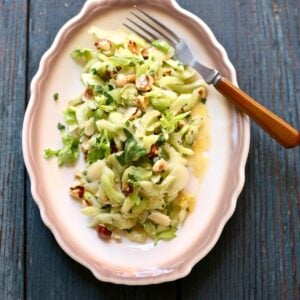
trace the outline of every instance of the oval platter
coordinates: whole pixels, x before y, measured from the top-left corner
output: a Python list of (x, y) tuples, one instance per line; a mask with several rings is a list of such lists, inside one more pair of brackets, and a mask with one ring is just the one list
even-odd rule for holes
[[(210, 86), (207, 104), (209, 119), (210, 146), (204, 153), (208, 163), (200, 181), (190, 180), (189, 187), (197, 192), (197, 200), (194, 209), (178, 232), (176, 238), (170, 241), (160, 241), (156, 246), (150, 241), (144, 244), (136, 244), (125, 239), (123, 242), (103, 242), (87, 225), (89, 220), (81, 214), (79, 204), (68, 195), (68, 188), (72, 185), (74, 171), (80, 168), (81, 162), (73, 168), (59, 168), (55, 160), (44, 160), (42, 150), (49, 147), (55, 148), (60, 146), (60, 137), (55, 125), (61, 120), (61, 113), (67, 102), (81, 93), (83, 88), (80, 79), (81, 67), (72, 60), (70, 54), (74, 48), (89, 45), (88, 29), (93, 25), (109, 30), (122, 28), (122, 23), (135, 4), (162, 21), (187, 41), (195, 54), (202, 62), (219, 70), (221, 74), (237, 84), (235, 69), (230, 62), (224, 48), (220, 45), (207, 25), (196, 16), (182, 8), (173, 0), (116, 1), (110, 0), (90, 0), (85, 3), (80, 13), (69, 21), (61, 28), (49, 50), (43, 55), (37, 73), (31, 82), (31, 96), (26, 112), (23, 127), (23, 151), (25, 163), (31, 180), (31, 188), (33, 197), (39, 207), (42, 219), (52, 232), (61, 248), (75, 260), (91, 270), (95, 277), (100, 280), (119, 284), (138, 285), (159, 283), (178, 279), (187, 275), (195, 264), (201, 260), (216, 244), (226, 223), (234, 212), (237, 200), (244, 183), (244, 170), (249, 149), (250, 129), (248, 118), (233, 107)], [(55, 103), (52, 95), (57, 91), (61, 99)]]

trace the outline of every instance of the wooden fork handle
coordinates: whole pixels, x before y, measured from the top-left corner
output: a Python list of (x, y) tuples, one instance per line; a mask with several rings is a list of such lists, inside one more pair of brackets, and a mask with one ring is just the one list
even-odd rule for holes
[(289, 124), (280, 118), (263, 106), (257, 102), (244, 92), (234, 85), (228, 80), (222, 77), (215, 85), (215, 88), (236, 106), (243, 111), (261, 127), (272, 137), (279, 143), (286, 148), (290, 148), (295, 147), (300, 145), (300, 132)]

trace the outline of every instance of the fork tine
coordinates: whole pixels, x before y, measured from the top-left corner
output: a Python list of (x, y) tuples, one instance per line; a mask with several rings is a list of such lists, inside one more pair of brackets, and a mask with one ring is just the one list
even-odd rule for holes
[(135, 33), (139, 36), (141, 37), (149, 43), (151, 43), (151, 39), (150, 41), (149, 37), (147, 37), (130, 26), (125, 23), (122, 24), (129, 29), (131, 31)]
[(146, 29), (139, 24), (132, 20), (128, 18), (126, 18), (127, 20), (140, 29), (145, 32), (153, 39), (158, 39), (158, 36)]
[(169, 42), (173, 44), (176, 44), (177, 42), (177, 40), (175, 40), (169, 36), (159, 30), (152, 25), (148, 22), (143, 19), (134, 13), (132, 12), (130, 13), (134, 16), (149, 27), (154, 31), (155, 31)]
[(171, 30), (166, 26), (156, 19), (148, 14), (149, 13), (144, 12), (144, 11), (137, 7), (134, 8), (137, 9), (139, 11), (151, 20), (162, 28), (172, 36), (172, 38), (176, 40), (176, 42), (180, 42), (180, 38)]

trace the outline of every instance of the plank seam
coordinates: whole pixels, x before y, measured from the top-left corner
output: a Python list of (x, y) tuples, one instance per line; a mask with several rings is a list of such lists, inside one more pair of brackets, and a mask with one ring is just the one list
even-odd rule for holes
[[(26, 168), (24, 168), (24, 209), (23, 215), (24, 221), (24, 228), (23, 245), (24, 249), (23, 250), (23, 281), (24, 279), (23, 286), (23, 296), (25, 300), (27, 299), (27, 283), (28, 279), (27, 268), (27, 251), (28, 253), (27, 244), (27, 236), (28, 232), (27, 228), (28, 224), (27, 219), (27, 203), (28, 199), (26, 191), (26, 187), (29, 180), (28, 179)], [(24, 94), (25, 94), (25, 100), (24, 98), (25, 106), (25, 111), (28, 103), (29, 93), (29, 47), (30, 25), (30, 0), (26, 0), (26, 9), (27, 7), (26, 16), (26, 48), (25, 57), (26, 61), (25, 68), (25, 86), (26, 90)]]

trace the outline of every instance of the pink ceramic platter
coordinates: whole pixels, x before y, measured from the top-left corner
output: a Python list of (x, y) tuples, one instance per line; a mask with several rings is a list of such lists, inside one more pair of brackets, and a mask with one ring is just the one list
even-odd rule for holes
[[(52, 232), (61, 248), (74, 259), (89, 269), (99, 280), (122, 284), (135, 285), (151, 284), (174, 280), (186, 276), (196, 264), (213, 248), (220, 236), (225, 224), (234, 212), (237, 200), (244, 183), (244, 170), (249, 148), (250, 132), (249, 119), (233, 107), (217, 92), (210, 87), (207, 105), (209, 116), (209, 132), (212, 146), (204, 153), (208, 161), (205, 173), (199, 181), (192, 177), (188, 185), (197, 195), (197, 201), (194, 209), (178, 232), (176, 238), (170, 241), (161, 241), (155, 246), (152, 241), (142, 244), (133, 243), (125, 239), (120, 243), (114, 242), (103, 242), (88, 225), (88, 219), (81, 213), (79, 204), (70, 197), (68, 191), (74, 180), (74, 171), (81, 168), (82, 162), (71, 168), (58, 168), (56, 160), (44, 160), (42, 150), (49, 147), (56, 148), (60, 146), (60, 137), (55, 125), (61, 120), (61, 114), (66, 104), (67, 99), (73, 99), (84, 91), (80, 79), (81, 67), (72, 60), (70, 53), (77, 47), (85, 47), (91, 43), (88, 31), (92, 25), (110, 30), (122, 28), (122, 23), (135, 4), (163, 22), (186, 40), (191, 46), (195, 54), (202, 62), (217, 69), (225, 76), (237, 84), (235, 69), (230, 62), (224, 48), (220, 45), (207, 25), (193, 14), (183, 9), (173, 0), (116, 1), (110, 0), (90, 0), (85, 3), (80, 13), (69, 21), (61, 28), (49, 50), (42, 57), (38, 71), (31, 83), (31, 96), (24, 120), (23, 133), (23, 148), (24, 158), (31, 181), (32, 195), (40, 210), (42, 219)], [(58, 92), (62, 100), (55, 102), (52, 97), (54, 92)]]

